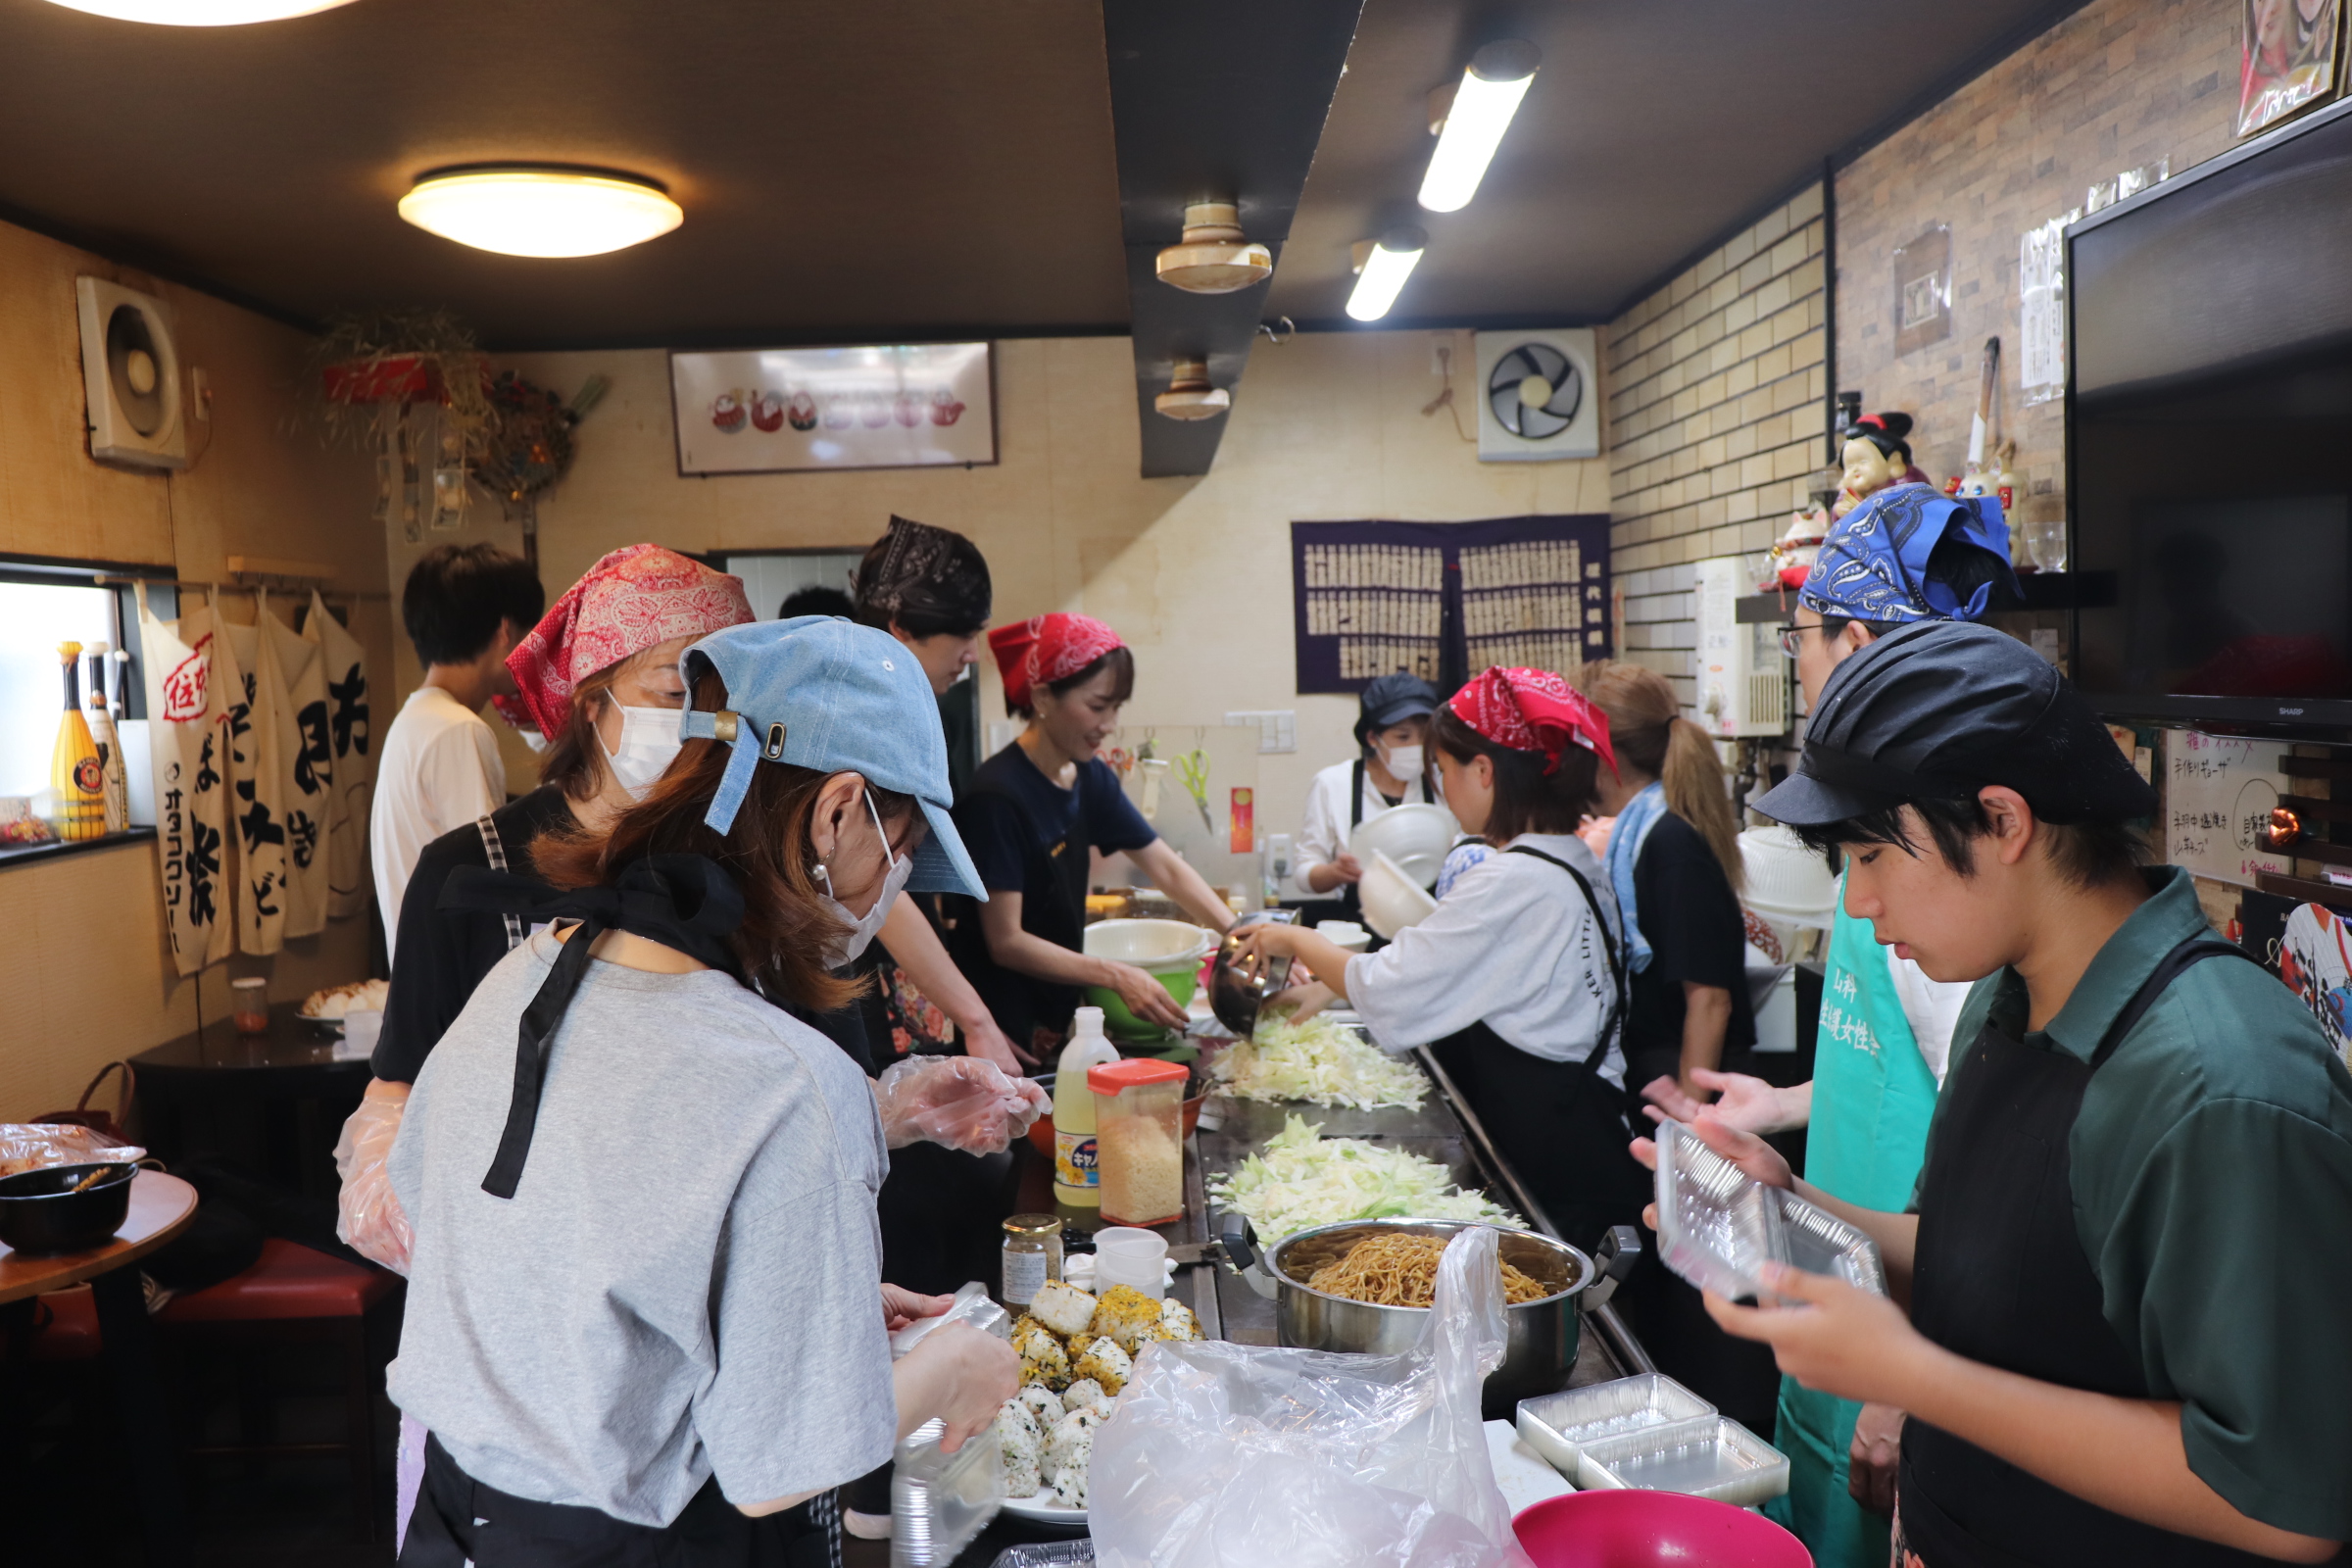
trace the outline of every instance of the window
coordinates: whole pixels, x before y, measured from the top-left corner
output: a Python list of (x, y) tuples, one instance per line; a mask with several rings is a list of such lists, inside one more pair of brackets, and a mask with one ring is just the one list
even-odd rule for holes
[(64, 707), (64, 689), (58, 646), (67, 641), (122, 647), (117, 592), (91, 583), (86, 575), (78, 582), (69, 579), (41, 582), (0, 579), (0, 797), (29, 797), (49, 788), (51, 760)]

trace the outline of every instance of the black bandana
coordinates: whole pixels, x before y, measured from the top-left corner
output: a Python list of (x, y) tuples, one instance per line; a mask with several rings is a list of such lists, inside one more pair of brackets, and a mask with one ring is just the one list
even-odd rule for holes
[(859, 607), (887, 620), (911, 613), (976, 627), (988, 620), (994, 595), (985, 564), (962, 535), (894, 515), (880, 547), (880, 556), (858, 573), (857, 585)]
[(447, 881), (437, 906), (513, 913), (529, 920), (580, 922), (519, 1020), (514, 1085), (507, 1124), (482, 1190), (502, 1199), (513, 1199), (532, 1142), (552, 1039), (584, 977), (594, 942), (608, 930), (621, 930), (679, 951), (743, 982), (742, 966), (727, 939), (741, 926), (746, 908), (739, 888), (717, 863), (704, 856), (676, 854), (647, 857), (623, 867), (614, 885), (561, 891), (518, 876), (478, 867), (460, 868)]

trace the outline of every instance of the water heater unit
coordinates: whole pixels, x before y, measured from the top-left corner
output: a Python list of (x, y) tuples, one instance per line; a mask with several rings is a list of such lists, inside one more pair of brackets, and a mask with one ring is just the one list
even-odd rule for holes
[(1752, 587), (1751, 574), (1737, 557), (1696, 562), (1694, 584), (1698, 629), (1696, 666), (1697, 710), (1694, 720), (1712, 736), (1726, 738), (1778, 735), (1787, 729), (1789, 721), (1789, 664), (1779, 650), (1779, 622), (1740, 623), (1737, 613), (1739, 598)]

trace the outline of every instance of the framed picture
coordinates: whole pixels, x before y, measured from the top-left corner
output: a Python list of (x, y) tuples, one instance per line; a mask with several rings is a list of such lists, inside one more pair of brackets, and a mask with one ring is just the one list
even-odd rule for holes
[(2239, 137), (2249, 136), (2333, 95), (2338, 81), (2342, 0), (2240, 0), (2241, 20), (2240, 94), (2235, 130)]
[(966, 343), (671, 353), (670, 361), (679, 473), (690, 475), (993, 464), (997, 461), (991, 343)]
[(1898, 358), (1950, 336), (1952, 288), (1950, 231), (1947, 225), (1936, 224), (1893, 252), (1894, 353)]

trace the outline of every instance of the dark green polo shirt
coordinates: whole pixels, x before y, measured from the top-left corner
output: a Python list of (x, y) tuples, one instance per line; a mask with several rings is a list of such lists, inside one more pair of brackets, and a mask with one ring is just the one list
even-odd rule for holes
[[(2182, 1401), (2182, 1435), (2189, 1468), (2245, 1515), (2282, 1529), (2332, 1540), (2352, 1539), (2352, 1079), (2295, 995), (2253, 964), (2216, 956), (2180, 974), (2090, 1080), (2069, 1142), (2078, 1237), (2104, 1289), (2104, 1316), (2139, 1362), (2153, 1396)], [(1955, 1028), (1952, 1073), (1960, 1072), (1985, 1021), (2031, 1048), (2089, 1060), (2111, 1023), (2165, 955), (2184, 938), (2210, 934), (2186, 871), (2172, 866), (2147, 873), (2154, 894), (2104, 946), (2047, 1031), (2028, 1033), (2026, 983), (2007, 968), (1978, 985)]]

